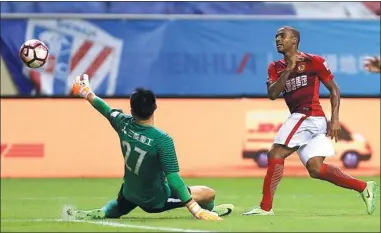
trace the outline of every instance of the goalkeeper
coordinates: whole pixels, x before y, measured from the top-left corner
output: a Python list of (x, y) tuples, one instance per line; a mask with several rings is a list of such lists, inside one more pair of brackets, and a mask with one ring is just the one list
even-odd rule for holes
[(91, 219), (118, 218), (129, 213), (137, 207), (149, 213), (157, 213), (185, 206), (197, 218), (203, 220), (222, 220), (221, 216), (230, 214), (234, 207), (230, 204), (214, 206), (215, 191), (205, 186), (192, 186), (188, 188), (179, 174), (179, 167), (173, 141), (169, 135), (154, 126), (154, 112), (157, 108), (155, 95), (150, 90), (138, 89), (130, 97), (131, 115), (124, 114), (121, 110), (111, 108), (105, 101), (95, 95), (89, 86), (88, 75), (84, 74), (83, 78), (78, 76), (72, 88), (73, 94), (84, 98), (109, 121), (111, 125), (119, 135), (121, 148), (124, 158), (124, 180), (116, 200), (112, 200), (100, 209), (88, 210), (67, 210), (68, 215), (77, 219)]

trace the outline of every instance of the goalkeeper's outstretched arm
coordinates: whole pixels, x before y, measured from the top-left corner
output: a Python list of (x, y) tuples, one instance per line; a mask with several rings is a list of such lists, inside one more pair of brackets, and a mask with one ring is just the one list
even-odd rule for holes
[(99, 97), (94, 94), (96, 93), (90, 93), (87, 98), (88, 102), (96, 109), (105, 117), (107, 118), (107, 117), (109, 113), (112, 109), (104, 100)]

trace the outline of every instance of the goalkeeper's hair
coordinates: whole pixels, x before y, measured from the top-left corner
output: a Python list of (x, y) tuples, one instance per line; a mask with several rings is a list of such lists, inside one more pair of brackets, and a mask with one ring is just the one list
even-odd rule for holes
[(156, 102), (156, 98), (153, 92), (150, 90), (142, 88), (137, 88), (132, 94), (130, 98), (130, 100), (131, 112), (133, 116), (141, 120), (146, 120), (150, 118), (153, 114), (157, 107)]

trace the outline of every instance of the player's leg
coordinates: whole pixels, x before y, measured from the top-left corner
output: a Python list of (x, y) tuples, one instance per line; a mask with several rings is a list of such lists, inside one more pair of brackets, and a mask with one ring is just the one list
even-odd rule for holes
[(205, 186), (190, 186), (189, 189), (193, 199), (203, 208), (213, 212), (217, 213), (220, 217), (228, 215), (234, 210), (234, 205), (232, 204), (225, 204), (215, 205), (215, 197), (216, 195), (214, 190), (209, 187)]
[[(215, 194), (214, 190), (206, 186), (192, 186), (188, 188), (188, 192), (189, 191), (192, 197), (202, 208), (215, 212), (220, 216), (225, 216), (231, 213), (234, 208), (234, 206), (230, 204), (217, 205), (216, 207), (214, 204)], [(171, 191), (171, 195), (166, 202), (162, 208), (156, 209), (141, 207), (145, 212), (150, 213), (159, 213), (170, 210), (180, 208), (185, 206), (183, 202), (178, 198), (176, 194)]]
[(67, 214), (68, 214), (78, 220), (102, 219), (107, 218), (119, 218), (122, 216), (127, 214), (137, 207), (137, 205), (125, 199), (123, 195), (123, 183), (119, 192), (117, 200), (113, 200), (109, 201), (106, 205), (99, 209), (87, 210), (67, 210)]
[(118, 195), (118, 196), (117, 200), (112, 200), (109, 202), (103, 207), (101, 209), (105, 214), (105, 218), (120, 218), (120, 217), (129, 213), (138, 206), (124, 198), (124, 197), (121, 191)]
[(262, 199), (259, 207), (255, 207), (251, 210), (242, 215), (273, 215), (274, 213), (272, 209), (273, 199), (277, 188), (283, 175), (284, 165), (284, 160), (291, 154), (296, 151), (296, 148), (289, 148), (283, 145), (274, 144), (270, 150), (268, 154), (268, 165), (266, 175), (264, 179), (262, 191)]
[(274, 213), (272, 209), (273, 200), (276, 189), (283, 175), (284, 165), (284, 160), (298, 149), (302, 145), (306, 144), (310, 139), (311, 135), (307, 129), (308, 123), (305, 122), (307, 118), (304, 114), (292, 114), (285, 122), (280, 129), (275, 138), (274, 143), (268, 154), (268, 165), (266, 175), (264, 179), (262, 191), (262, 199), (259, 207), (255, 207), (242, 215), (273, 215)]
[(339, 168), (335, 166), (328, 164), (324, 163), (325, 157), (314, 157), (308, 160), (306, 167), (311, 177), (317, 179), (324, 180), (344, 188), (355, 190), (360, 193), (365, 190), (366, 186), (366, 182), (357, 179), (345, 173)]
[(192, 198), (203, 208), (211, 211), (214, 208), (215, 192), (214, 190), (206, 186), (190, 186), (189, 188)]
[(311, 177), (317, 179), (324, 180), (341, 187), (359, 192), (362, 196), (364, 201), (365, 201), (368, 213), (370, 214), (374, 212), (376, 205), (376, 199), (375, 195), (376, 193), (377, 187), (376, 183), (372, 181), (366, 182), (359, 180), (347, 174), (337, 167), (326, 163), (324, 163), (325, 158), (330, 156), (334, 156), (335, 152), (332, 144), (328, 138), (324, 134), (320, 134), (311, 139), (310, 143), (300, 148), (298, 152), (303, 164), (305, 165)]
[(275, 144), (270, 151), (268, 155), (268, 166), (266, 176), (265, 175), (262, 191), (263, 196), (261, 201), (260, 206), (262, 210), (268, 211), (272, 210), (273, 199), (277, 188), (280, 182), (283, 175), (284, 165), (284, 160), (289, 156), (296, 151), (297, 148), (289, 148), (283, 145), (279, 145)]

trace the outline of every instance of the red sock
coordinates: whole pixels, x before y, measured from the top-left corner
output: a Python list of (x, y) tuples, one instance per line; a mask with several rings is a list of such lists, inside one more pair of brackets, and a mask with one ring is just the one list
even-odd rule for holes
[(269, 159), (268, 164), (267, 173), (264, 179), (263, 188), (263, 197), (260, 206), (263, 210), (268, 211), (272, 209), (273, 195), (274, 197), (275, 191), (282, 177), (284, 168), (284, 159)]
[(361, 181), (344, 173), (341, 169), (332, 165), (327, 164), (323, 163), (320, 170), (320, 179), (328, 181), (336, 185), (344, 188), (356, 190), (356, 191), (361, 192), (366, 188), (366, 182)]

